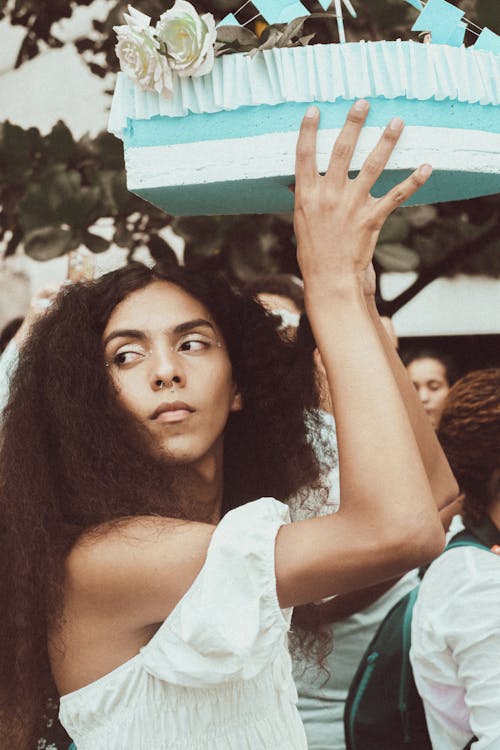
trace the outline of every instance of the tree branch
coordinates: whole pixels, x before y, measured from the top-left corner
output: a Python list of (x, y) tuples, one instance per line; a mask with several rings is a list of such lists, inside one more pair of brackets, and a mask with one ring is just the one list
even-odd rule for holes
[(457, 261), (471, 252), (478, 241), (485, 243), (498, 238), (498, 214), (495, 213), (480, 232), (473, 237), (455, 246), (446, 256), (430, 267), (420, 272), (416, 280), (404, 291), (392, 300), (388, 301), (379, 298), (379, 308), (381, 315), (391, 317), (416, 296), (434, 280), (446, 274), (451, 261)]

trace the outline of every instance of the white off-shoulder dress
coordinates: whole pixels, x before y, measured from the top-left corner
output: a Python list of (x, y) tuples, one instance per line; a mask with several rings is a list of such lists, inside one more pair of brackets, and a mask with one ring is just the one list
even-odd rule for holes
[(275, 539), (279, 528), (289, 521), (288, 507), (272, 498), (263, 498), (229, 512), (214, 531), (204, 566), (190, 588), (150, 641), (137, 655), (98, 680), (61, 698), (60, 720), (80, 750), (307, 750), (305, 734), (296, 706), (297, 695), (292, 676), (287, 640), (292, 610), (281, 610), (277, 601), (275, 571)]

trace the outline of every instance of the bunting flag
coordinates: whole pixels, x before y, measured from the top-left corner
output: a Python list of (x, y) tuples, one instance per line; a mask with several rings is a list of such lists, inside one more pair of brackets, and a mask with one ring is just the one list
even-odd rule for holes
[(303, 4), (297, 0), (252, 0), (253, 4), (268, 24), (283, 23), (288, 23), (301, 16), (309, 15), (309, 12)]
[[(426, 4), (412, 28), (413, 31), (427, 31), (431, 32), (433, 43), (442, 44), (451, 44), (458, 47), (462, 43), (465, 32), (465, 26), (463, 34), (460, 39), (461, 29), (457, 32), (457, 27), (459, 27), (464, 16), (465, 12), (445, 0), (429, 0)], [(456, 40), (460, 38), (457, 46)]]
[[(350, 0), (342, 0), (343, 3), (348, 11), (352, 17), (357, 18), (356, 12)], [(321, 6), (326, 12), (332, 4), (332, 0), (318, 0)], [(413, 2), (418, 1), (419, 0), (413, 0)]]
[(223, 26), (227, 25), (234, 26), (240, 26), (240, 24), (235, 16), (231, 13), (230, 13), (224, 17), (217, 25), (218, 26)]
[[(311, 14), (306, 7), (298, 0), (252, 0), (252, 4), (266, 22), (270, 24), (283, 23), (288, 23), (299, 17)], [(328, 10), (333, 3), (335, 7), (335, 15), (339, 29), (339, 38), (342, 43), (346, 41), (343, 22), (342, 11), (342, 4), (344, 5), (353, 18), (357, 18), (356, 12), (352, 4), (351, 0), (318, 0), (321, 6), (324, 10)], [(216, 26), (231, 25), (241, 25), (236, 16), (236, 14), (249, 2), (247, 1), (241, 8), (233, 13), (227, 14)], [(411, 0), (413, 2), (420, 0)]]
[(480, 50), (489, 51), (500, 55), (500, 36), (492, 31), (488, 28), (484, 28), (478, 38), (473, 48)]
[[(425, 6), (421, 0), (404, 0), (420, 12), (412, 28), (413, 31), (427, 31), (431, 33), (433, 43), (442, 44), (458, 47), (464, 43), (465, 34), (467, 30), (467, 21), (464, 17), (465, 13), (447, 0), (427, 0)], [(308, 9), (298, 0), (247, 0), (239, 10), (226, 15), (218, 25), (241, 25), (235, 15), (251, 1), (254, 7), (268, 24), (283, 23), (288, 23), (300, 16), (310, 15)], [(343, 5), (353, 18), (357, 16), (351, 0), (318, 0), (322, 8), (326, 11), (333, 6), (339, 30), (339, 42), (346, 42), (344, 27), (342, 7)], [(485, 27), (479, 35), (474, 47), (476, 49), (500, 54), (500, 36), (489, 29)]]

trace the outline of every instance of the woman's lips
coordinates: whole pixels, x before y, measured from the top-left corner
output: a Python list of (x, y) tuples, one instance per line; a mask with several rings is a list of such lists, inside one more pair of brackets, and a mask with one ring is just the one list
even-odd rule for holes
[(175, 409), (161, 412), (156, 418), (155, 421), (159, 422), (163, 422), (170, 423), (180, 422), (192, 415), (192, 411), (185, 409)]
[(159, 405), (155, 411), (151, 414), (150, 419), (160, 422), (165, 422), (169, 423), (182, 421), (191, 415), (194, 411), (187, 403), (180, 401), (173, 402), (165, 402)]

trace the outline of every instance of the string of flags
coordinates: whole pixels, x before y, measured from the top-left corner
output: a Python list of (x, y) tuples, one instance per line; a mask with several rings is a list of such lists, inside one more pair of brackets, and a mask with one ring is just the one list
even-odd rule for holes
[(474, 33), (469, 27), (473, 26), (479, 30), (478, 38), (474, 45), (475, 49), (493, 52), (500, 55), (500, 36), (486, 27), (482, 29), (464, 18), (465, 13), (447, 0), (430, 0), (424, 5), (421, 0), (406, 0), (421, 13), (412, 27), (412, 31), (429, 31), (432, 36), (432, 42), (440, 44), (447, 44), (453, 46), (461, 46), (468, 28)]
[[(486, 27), (482, 29), (465, 18), (465, 13), (447, 0), (428, 0), (424, 4), (423, 0), (405, 0), (420, 13), (412, 28), (413, 31), (424, 31), (430, 33), (432, 42), (438, 44), (446, 44), (459, 47), (463, 44), (467, 29), (478, 36), (473, 48), (500, 54), (500, 36)], [(219, 25), (246, 25), (260, 16), (269, 24), (288, 23), (301, 16), (309, 15), (308, 9), (298, 0), (247, 0), (239, 9), (225, 16)], [(338, 27), (340, 43), (346, 42), (343, 17), (343, 6), (352, 17), (356, 18), (356, 12), (350, 0), (318, 0), (322, 8), (326, 11), (333, 6)], [(237, 16), (251, 2), (258, 13), (244, 24), (239, 23)], [(471, 27), (475, 27), (479, 32), (474, 31)]]

